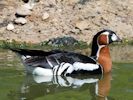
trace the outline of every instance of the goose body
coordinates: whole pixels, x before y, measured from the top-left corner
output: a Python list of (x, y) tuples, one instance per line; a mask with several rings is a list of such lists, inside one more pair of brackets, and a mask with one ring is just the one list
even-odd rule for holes
[(67, 76), (65, 75), (86, 74), (100, 74), (110, 72), (111, 70), (112, 63), (110, 55), (108, 46), (110, 43), (120, 41), (120, 39), (113, 31), (109, 30), (104, 30), (99, 32), (94, 36), (92, 44), (92, 52), (90, 57), (80, 54), (77, 53), (64, 51), (54, 50), (48, 52), (39, 50), (35, 50), (17, 49), (10, 49), (13, 51), (19, 54), (21, 58), (23, 63), (26, 67), (26, 71), (29, 73), (31, 73), (37, 75), (42, 75), (46, 76), (51, 75), (60, 75)]

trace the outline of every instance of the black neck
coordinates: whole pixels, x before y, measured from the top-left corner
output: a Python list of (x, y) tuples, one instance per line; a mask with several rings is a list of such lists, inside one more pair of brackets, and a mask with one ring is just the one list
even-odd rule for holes
[(95, 43), (95, 41), (93, 41), (91, 51), (92, 49), (91, 54), (91, 56), (97, 56), (98, 49), (98, 45), (99, 44)]
[(91, 50), (91, 56), (97, 56), (98, 49), (98, 45), (97, 40), (100, 33), (98, 34), (96, 34), (93, 39), (92, 44), (92, 49), (91, 47), (92, 52)]
[(92, 46), (91, 50), (92, 48), (91, 55), (92, 56), (97, 56), (97, 54), (99, 47), (98, 49), (98, 45), (97, 41), (100, 34), (108, 30), (103, 30), (99, 32), (93, 37)]

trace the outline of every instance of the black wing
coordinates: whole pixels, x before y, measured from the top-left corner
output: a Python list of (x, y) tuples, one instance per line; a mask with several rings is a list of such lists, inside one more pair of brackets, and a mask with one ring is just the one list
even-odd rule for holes
[(52, 58), (50, 59), (55, 58), (59, 61), (58, 62), (62, 63), (60, 62), (64, 62), (72, 64), (75, 62), (89, 63), (91, 63), (96, 64), (96, 60), (91, 57), (90, 57), (80, 54), (72, 52), (60, 52), (62, 53), (52, 54), (54, 55), (49, 55), (48, 58)]
[[(96, 64), (96, 63), (95, 59), (92, 58), (84, 55), (72, 52), (63, 51), (55, 50), (47, 52), (45, 51), (39, 50), (35, 50), (19, 49), (10, 49), (15, 52), (16, 52), (21, 55), (26, 57), (28, 58), (24, 59), (24, 63), (29, 66), (38, 67), (48, 68), (52, 68), (57, 65), (61, 64), (63, 62), (73, 64), (75, 62), (90, 63)], [(29, 56), (31, 57), (28, 57)]]
[(18, 54), (26, 56), (26, 55), (33, 56), (49, 56), (49, 55), (58, 53), (67, 52), (65, 51), (55, 50), (47, 52), (45, 51), (40, 50), (36, 50), (22, 49), (14, 49), (10, 48), (10, 50), (12, 50), (14, 52), (18, 53)]

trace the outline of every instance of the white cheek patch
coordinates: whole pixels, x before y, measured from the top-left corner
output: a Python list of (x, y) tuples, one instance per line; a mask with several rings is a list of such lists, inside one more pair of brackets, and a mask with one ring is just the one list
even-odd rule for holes
[(112, 41), (116, 41), (117, 39), (117, 37), (114, 33), (111, 37)]

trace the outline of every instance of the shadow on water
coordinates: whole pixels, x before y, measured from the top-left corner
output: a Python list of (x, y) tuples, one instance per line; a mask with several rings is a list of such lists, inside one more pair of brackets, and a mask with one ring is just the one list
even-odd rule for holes
[[(109, 97), (108, 98), (109, 91), (110, 93), (111, 83), (111, 73), (108, 73), (108, 74), (96, 76), (89, 76), (72, 77), (68, 76), (64, 77), (60, 76), (37, 76), (27, 75), (24, 80), (19, 92), (19, 99), (22, 100), (34, 100), (38, 98), (42, 98), (38, 100), (41, 100), (46, 99), (51, 100), (51, 96), (52, 96), (52, 100), (55, 98), (56, 98), (64, 100), (68, 99), (67, 97), (71, 98), (77, 96), (76, 98), (80, 99), (79, 100), (83, 99), (94, 100), (107, 100), (107, 98), (110, 100), (114, 100), (113, 98)], [(13, 96), (12, 92), (10, 95), (11, 96)], [(74, 100), (76, 100), (75, 98)], [(59, 97), (60, 96), (62, 97)], [(84, 98), (85, 97), (87, 98)]]

